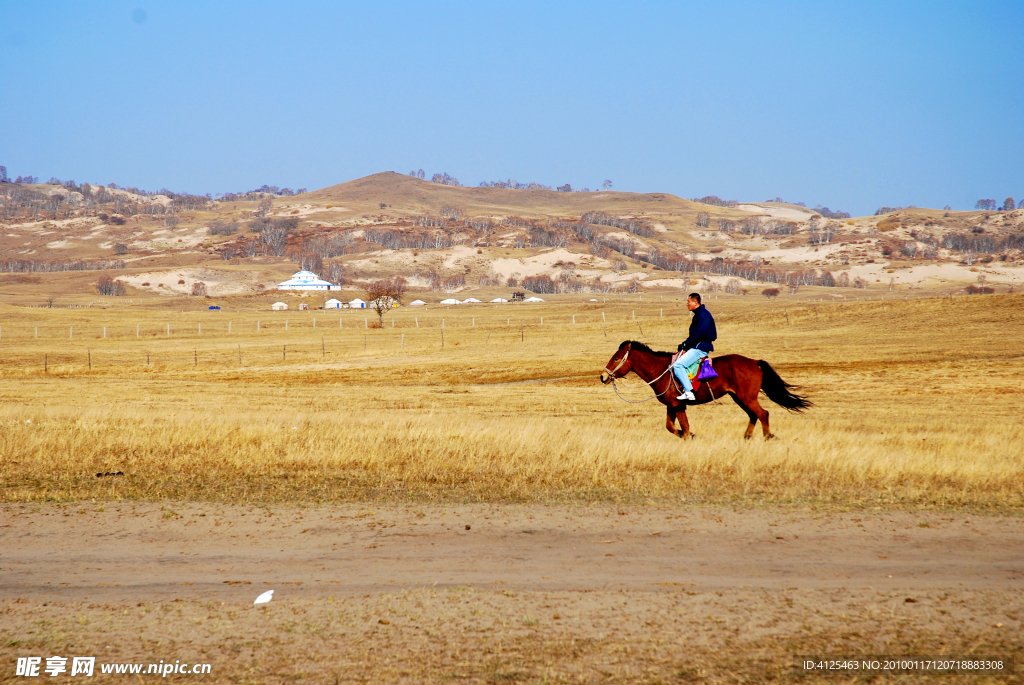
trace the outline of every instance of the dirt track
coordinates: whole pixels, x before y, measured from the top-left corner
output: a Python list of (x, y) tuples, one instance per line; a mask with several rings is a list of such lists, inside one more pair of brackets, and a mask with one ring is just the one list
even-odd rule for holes
[[(649, 507), (566, 507), (525, 505), (254, 507), (107, 504), (104, 512), (96, 506), (9, 505), (0, 510), (0, 593), (7, 600), (0, 633), (18, 640), (0, 650), (10, 657), (44, 651), (94, 649), (113, 658), (206, 658), (222, 679), (244, 670), (259, 680), (301, 673), (314, 679), (431, 680), (456, 676), (478, 681), (542, 677), (629, 682), (683, 673), (712, 680), (787, 668), (793, 653), (957, 653), (972, 649), (1021, 654), (1024, 589), (1024, 527), (1018, 518), (933, 513), (815, 514), (796, 511)], [(254, 596), (273, 587), (272, 604), (252, 609)]]

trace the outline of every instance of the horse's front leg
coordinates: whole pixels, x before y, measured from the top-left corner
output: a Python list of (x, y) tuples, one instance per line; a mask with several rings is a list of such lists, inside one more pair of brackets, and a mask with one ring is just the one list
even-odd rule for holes
[(677, 434), (681, 438), (691, 438), (696, 437), (689, 431), (689, 424), (686, 411), (684, 406), (681, 411), (675, 412), (675, 418), (678, 420), (680, 428)]
[(676, 424), (676, 411), (671, 405), (667, 406), (666, 429), (674, 435), (682, 437), (681, 433), (677, 431), (675, 424)]

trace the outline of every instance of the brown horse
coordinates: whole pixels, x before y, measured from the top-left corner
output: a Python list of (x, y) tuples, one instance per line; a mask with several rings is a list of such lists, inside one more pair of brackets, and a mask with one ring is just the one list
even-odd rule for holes
[[(793, 393), (798, 388), (783, 381), (767, 362), (754, 360), (740, 355), (730, 354), (713, 358), (713, 368), (719, 377), (701, 382), (699, 389), (695, 391), (695, 401), (689, 402), (675, 399), (680, 392), (678, 381), (674, 380), (671, 368), (672, 353), (654, 351), (644, 344), (636, 341), (624, 341), (605, 367), (600, 377), (601, 382), (606, 384), (633, 372), (652, 387), (657, 397), (667, 408), (666, 429), (682, 438), (693, 437), (686, 414), (686, 404), (704, 404), (729, 395), (749, 417), (749, 424), (744, 435), (747, 440), (751, 437), (757, 421), (761, 421), (765, 440), (774, 437), (769, 428), (769, 414), (758, 402), (759, 391), (763, 390), (769, 399), (787, 409), (798, 413), (814, 405), (804, 397)], [(677, 420), (680, 426), (678, 432), (675, 427)]]

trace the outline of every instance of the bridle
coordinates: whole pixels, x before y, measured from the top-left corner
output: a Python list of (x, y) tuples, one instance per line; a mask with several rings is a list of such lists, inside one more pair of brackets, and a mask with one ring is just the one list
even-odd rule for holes
[[(626, 351), (614, 369), (609, 372), (613, 388), (619, 398), (628, 403), (640, 403), (656, 399), (664, 395), (673, 387), (671, 382), (667, 385), (666, 390), (651, 397), (641, 400), (635, 401), (624, 398), (619, 392), (615, 381), (617, 372), (625, 363), (631, 350), (627, 345)], [(653, 385), (667, 374), (672, 369), (671, 361), (664, 371), (657, 377), (650, 381), (645, 381), (653, 390)], [(605, 371), (608, 370), (606, 365)]]
[[(620, 368), (624, 365), (628, 357), (630, 350), (628, 346), (624, 355), (623, 355), (615, 369), (609, 372), (613, 382), (616, 377), (615, 375)], [(606, 368), (607, 371), (607, 365)]]

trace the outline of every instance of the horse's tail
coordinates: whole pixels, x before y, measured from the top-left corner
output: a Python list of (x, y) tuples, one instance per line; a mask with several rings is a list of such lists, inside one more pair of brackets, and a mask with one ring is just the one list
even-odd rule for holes
[(793, 393), (792, 390), (800, 388), (785, 382), (766, 361), (760, 360), (756, 363), (763, 373), (761, 388), (772, 401), (793, 412), (801, 413), (807, 408), (814, 406), (806, 397)]

